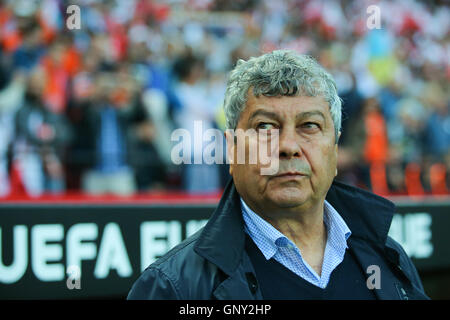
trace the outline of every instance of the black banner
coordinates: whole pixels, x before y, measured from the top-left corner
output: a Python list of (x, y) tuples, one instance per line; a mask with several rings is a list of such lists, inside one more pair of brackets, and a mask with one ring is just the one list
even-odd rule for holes
[[(133, 283), (148, 265), (178, 243), (201, 228), (205, 224), (216, 205), (76, 205), (0, 204), (0, 299), (20, 299), (125, 298)], [(401, 243), (420, 271), (450, 269), (450, 235), (447, 230), (450, 225), (450, 203), (434, 203), (398, 204), (398, 211), (393, 220), (390, 235)]]

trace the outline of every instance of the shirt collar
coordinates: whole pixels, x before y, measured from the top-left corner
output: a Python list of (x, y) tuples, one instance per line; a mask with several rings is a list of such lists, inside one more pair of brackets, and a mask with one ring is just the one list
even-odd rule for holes
[[(241, 206), (245, 225), (245, 230), (253, 240), (267, 260), (273, 257), (276, 253), (279, 246), (295, 245), (287, 237), (248, 207), (244, 200), (240, 197)], [(327, 242), (336, 249), (341, 248), (347, 248), (347, 239), (351, 236), (351, 231), (343, 219), (330, 203), (325, 200), (324, 205), (324, 222), (327, 228)]]
[(351, 234), (351, 231), (343, 219), (335, 209), (329, 202), (325, 200), (324, 205), (324, 222), (327, 228), (328, 235), (327, 240), (335, 249), (344, 248), (348, 248), (347, 241)]
[(273, 226), (253, 211), (245, 202), (241, 197), (242, 212), (245, 224), (245, 230), (255, 243), (264, 255), (264, 257), (268, 260), (274, 256), (278, 249), (276, 244), (278, 239), (286, 238), (288, 240), (285, 235), (280, 232)]

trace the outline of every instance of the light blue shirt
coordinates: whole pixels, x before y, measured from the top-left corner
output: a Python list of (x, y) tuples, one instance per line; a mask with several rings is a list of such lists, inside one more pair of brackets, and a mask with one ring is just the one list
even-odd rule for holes
[(327, 232), (327, 241), (323, 260), (321, 276), (319, 276), (307, 262), (302, 257), (301, 252), (294, 243), (274, 227), (249, 208), (241, 197), (241, 204), (245, 226), (245, 230), (267, 260), (273, 258), (294, 273), (316, 286), (322, 288), (326, 288), (333, 270), (343, 261), (347, 247), (347, 240), (352, 233), (342, 218), (334, 208), (326, 201), (324, 205), (324, 222)]

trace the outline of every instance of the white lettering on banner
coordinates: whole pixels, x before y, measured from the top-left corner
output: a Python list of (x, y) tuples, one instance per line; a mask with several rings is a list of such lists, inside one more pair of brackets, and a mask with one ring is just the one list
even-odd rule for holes
[(95, 268), (94, 274), (96, 278), (103, 279), (107, 277), (111, 269), (116, 269), (119, 276), (124, 277), (128, 277), (132, 275), (132, 269), (120, 229), (119, 225), (115, 223), (110, 223), (105, 226), (99, 250), (97, 261)]
[(96, 241), (98, 234), (98, 226), (94, 223), (81, 223), (72, 226), (67, 233), (66, 245), (67, 249), (67, 266), (72, 266), (70, 265), (77, 266), (80, 270), (80, 277), (82, 274), (81, 260), (92, 260), (96, 258), (97, 250), (95, 243), (87, 243), (81, 241)]
[[(66, 230), (62, 224), (39, 224), (31, 227), (29, 232), (27, 225), (18, 225), (13, 227), (13, 244), (10, 250), (14, 252), (12, 262), (7, 266), (3, 259), (5, 247), (2, 243), (2, 228), (0, 228), (0, 283), (9, 284), (19, 281), (27, 271), (29, 260), (32, 266), (31, 270), (40, 281), (63, 281), (67, 273), (66, 286), (70, 289), (77, 289), (81, 284), (73, 281), (81, 279), (82, 273), (82, 262), (88, 260), (96, 261), (92, 276), (98, 279), (103, 279), (109, 277), (113, 268), (119, 277), (126, 278), (139, 271), (133, 269), (119, 223), (111, 222), (105, 225), (100, 243), (97, 248), (99, 229), (97, 223), (76, 223)], [(145, 221), (140, 226), (140, 237), (141, 271), (176, 245), (182, 241), (182, 222), (175, 221)], [(185, 225), (186, 237), (191, 236), (205, 225), (208, 220), (188, 220)], [(30, 248), (28, 248), (28, 231), (31, 235)], [(64, 251), (67, 258), (64, 265)]]
[(431, 215), (428, 213), (409, 213), (404, 215), (396, 214), (394, 215), (389, 233), (390, 236), (401, 244), (407, 254), (411, 257), (422, 259), (429, 258), (433, 252), (433, 245), (431, 241), (432, 235), (431, 229), (432, 219)]
[(181, 223), (178, 221), (172, 221), (168, 222), (162, 221), (151, 221), (147, 222), (143, 222), (140, 227), (141, 251), (141, 271), (143, 271), (160, 256), (164, 254), (181, 241)]
[(16, 282), (23, 276), (27, 268), (28, 264), (28, 230), (26, 226), (22, 225), (16, 225), (13, 229), (13, 251), (14, 253), (12, 262), (9, 266), (5, 266), (3, 262), (3, 255), (2, 250), (3, 246), (2, 237), (2, 229), (0, 226), (0, 282), (8, 284)]
[(33, 272), (40, 281), (57, 281), (64, 278), (64, 267), (62, 263), (57, 263), (47, 264), (50, 262), (61, 261), (63, 257), (62, 244), (49, 244), (48, 242), (62, 241), (64, 237), (64, 227), (60, 224), (42, 224), (40, 225), (36, 225), (31, 229), (32, 253), (31, 258)]

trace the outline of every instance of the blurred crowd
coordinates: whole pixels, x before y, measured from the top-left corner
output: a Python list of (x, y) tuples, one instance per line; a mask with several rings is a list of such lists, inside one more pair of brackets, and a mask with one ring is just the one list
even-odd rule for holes
[[(220, 191), (228, 179), (226, 165), (175, 165), (171, 159), (173, 129), (184, 128), (194, 136), (194, 121), (201, 120), (203, 131), (209, 128), (226, 129), (222, 105), (228, 73), (240, 57), (244, 59), (281, 48), (311, 55), (334, 75), (343, 104), (343, 129), (340, 144), (338, 179), (383, 194), (450, 194), (450, 9), (445, 1), (401, 0), (397, 1), (257, 0), (174, 0), (170, 1), (142, 0), (2, 0), (0, 10), (0, 197), (25, 193), (31, 195), (80, 191), (92, 194), (111, 193), (124, 195), (153, 190), (180, 190), (195, 193), (206, 193)], [(70, 15), (66, 10), (71, 3), (80, 6), (80, 29), (69, 30), (65, 24)], [(366, 10), (371, 4), (379, 8), (381, 28), (371, 28), (367, 21), (372, 13)]]

